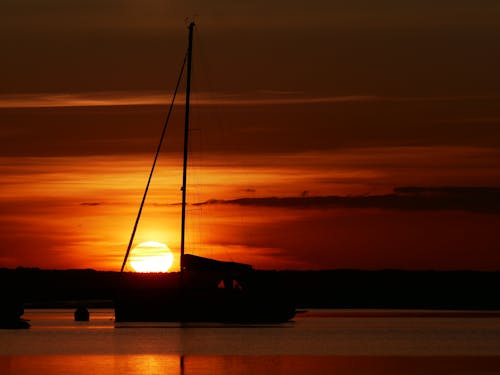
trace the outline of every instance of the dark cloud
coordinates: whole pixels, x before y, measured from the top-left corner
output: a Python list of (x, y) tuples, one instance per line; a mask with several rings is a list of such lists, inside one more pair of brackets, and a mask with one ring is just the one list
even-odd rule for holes
[(393, 194), (381, 195), (353, 196), (317, 196), (281, 197), (245, 198), (230, 200), (211, 200), (194, 204), (199, 205), (221, 204), (225, 205), (229, 204), (245, 206), (293, 208), (305, 209), (310, 208), (374, 208), (390, 210), (421, 211), (450, 210), (457, 210), (482, 213), (500, 214), (500, 188), (494, 187), (396, 187)]
[(102, 204), (99, 202), (83, 202), (79, 204), (82, 206), (98, 206)]

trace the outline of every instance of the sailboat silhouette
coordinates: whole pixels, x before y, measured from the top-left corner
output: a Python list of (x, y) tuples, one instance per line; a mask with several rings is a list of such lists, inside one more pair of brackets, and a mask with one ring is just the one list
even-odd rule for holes
[[(160, 282), (144, 285), (133, 285), (125, 283), (117, 292), (114, 301), (116, 322), (213, 322), (236, 323), (268, 323), (287, 322), (295, 316), (295, 307), (286, 289), (282, 287), (274, 275), (263, 276), (254, 271), (251, 265), (232, 262), (224, 262), (185, 253), (185, 235), (188, 145), (191, 85), (191, 80), (194, 22), (189, 24), (188, 49), (174, 93), (173, 103), (184, 69), (187, 65), (184, 138), (182, 193), (180, 271), (178, 279), (165, 285)], [(165, 124), (132, 234), (121, 268), (122, 274), (128, 258), (151, 179), (166, 129)], [(173, 105), (171, 105), (167, 118), (167, 124)]]

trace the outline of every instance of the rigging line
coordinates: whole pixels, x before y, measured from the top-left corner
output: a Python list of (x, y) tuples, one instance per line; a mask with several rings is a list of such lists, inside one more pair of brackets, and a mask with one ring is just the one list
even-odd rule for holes
[[(199, 77), (201, 78), (207, 100), (217, 103), (221, 96), (221, 91), (217, 89), (212, 78), (217, 76), (214, 67), (214, 60), (205, 47), (205, 40), (197, 27), (194, 34), (197, 44), (198, 67), (200, 71)], [(209, 116), (204, 123), (215, 129), (218, 136), (215, 143), (203, 138), (204, 136), (203, 131), (207, 126), (201, 126), (199, 135), (200, 159), (199, 163), (200, 168), (203, 166), (205, 154), (210, 154), (208, 151), (204, 154), (205, 150), (207, 150), (212, 146), (218, 146), (219, 141), (223, 144), (227, 144), (230, 137), (228, 134), (228, 127), (222, 119), (221, 111), (219, 105), (210, 105), (205, 108), (205, 113)], [(198, 228), (199, 243), (202, 244), (202, 233), (206, 232), (210, 232), (210, 226), (204, 223), (203, 217), (205, 208), (201, 205), (196, 208), (200, 216)], [(224, 245), (223, 250), (224, 257), (234, 262), (233, 254)], [(208, 257), (213, 257), (218, 254), (210, 246), (210, 250), (204, 249), (205, 253)], [(207, 191), (203, 189), (203, 184), (199, 184), (200, 186), (201, 196), (205, 199), (214, 198), (205, 196)], [(244, 223), (242, 216), (238, 216), (238, 224)], [(198, 202), (203, 201), (198, 198)]]
[(123, 262), (121, 268), (120, 273), (122, 273), (124, 269), (130, 252), (141, 215), (146, 198), (152, 178), (153, 174), (160, 151), (162, 146), (166, 131), (169, 120), (173, 109), (176, 96), (179, 87), (181, 82), (185, 67), (187, 58), (187, 53), (184, 58), (178, 79), (175, 88), (171, 102), (162, 131), (159, 143), (157, 148), (152, 166), (145, 189), (138, 213), (133, 229)]

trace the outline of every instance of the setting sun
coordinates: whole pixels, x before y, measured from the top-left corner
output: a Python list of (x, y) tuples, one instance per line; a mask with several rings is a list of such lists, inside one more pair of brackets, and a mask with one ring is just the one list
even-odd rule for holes
[(166, 244), (153, 241), (149, 241), (140, 244), (132, 250), (129, 263), (133, 270), (137, 272), (168, 272), (172, 265), (173, 261), (173, 254)]

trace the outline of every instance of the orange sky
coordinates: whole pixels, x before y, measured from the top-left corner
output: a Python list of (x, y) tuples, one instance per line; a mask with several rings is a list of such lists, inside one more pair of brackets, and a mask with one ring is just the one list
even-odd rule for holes
[[(118, 270), (124, 253), (185, 47), (187, 34), (183, 21), (186, 15), (199, 13), (195, 38), (190, 184), (188, 218), (188, 249), (195, 254), (250, 263), (259, 268), (329, 269), (334, 268), (477, 269), (500, 270), (500, 224), (500, 189), (500, 178), (500, 51), (492, 46), (500, 44), (500, 5), (492, 1), (484, 4), (445, 2), (367, 2), (312, 1), (305, 9), (301, 2), (254, 2), (245, 6), (226, 1), (211, 5), (200, 2), (126, 1), (50, 1), (20, 0), (3, 3), (0, 18), (2, 46), (0, 101), (0, 267), (87, 268)], [(165, 241), (174, 252), (179, 250), (182, 116), (182, 101), (178, 101), (136, 241)], [(409, 192), (395, 189), (404, 185), (426, 188)], [(270, 197), (294, 197), (289, 201), (275, 201)]]

